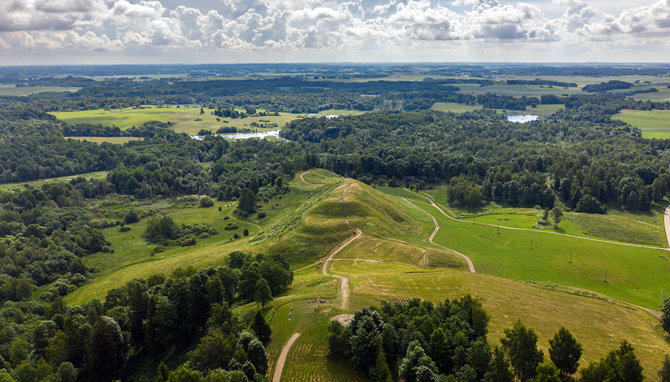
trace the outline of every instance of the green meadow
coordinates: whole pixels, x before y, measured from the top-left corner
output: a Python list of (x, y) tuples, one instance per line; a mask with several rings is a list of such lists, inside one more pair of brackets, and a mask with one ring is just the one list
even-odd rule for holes
[(618, 119), (641, 129), (643, 138), (651, 138), (666, 139), (670, 138), (670, 111), (666, 110), (623, 110), (612, 118)]

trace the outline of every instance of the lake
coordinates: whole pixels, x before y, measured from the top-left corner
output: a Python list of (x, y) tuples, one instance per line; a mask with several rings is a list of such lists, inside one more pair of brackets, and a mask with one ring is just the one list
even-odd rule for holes
[[(229, 139), (241, 139), (258, 138), (263, 139), (270, 136), (275, 137), (279, 137), (280, 130), (273, 130), (265, 132), (241, 133), (219, 134), (212, 134), (213, 136), (217, 136)], [(192, 136), (193, 139), (203, 140), (205, 136)]]
[(508, 121), (518, 123), (524, 123), (534, 121), (538, 119), (538, 115), (508, 115), (506, 117)]

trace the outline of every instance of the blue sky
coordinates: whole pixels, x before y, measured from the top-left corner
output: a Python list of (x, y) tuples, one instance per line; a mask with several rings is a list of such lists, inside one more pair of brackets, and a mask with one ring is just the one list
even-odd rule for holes
[(299, 0), (262, 1), (258, 0), (1, 0), (0, 5), (0, 64), (73, 64), (279, 62), (414, 62), (670, 62), (670, 0), (645, 1), (629, 0), (529, 0), (522, 2), (498, 0), (340, 0), (327, 1)]

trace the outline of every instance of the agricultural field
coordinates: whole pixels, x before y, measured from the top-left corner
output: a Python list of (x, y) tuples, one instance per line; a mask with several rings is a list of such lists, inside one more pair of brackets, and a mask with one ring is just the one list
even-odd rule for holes
[(641, 129), (643, 138), (652, 138), (665, 139), (670, 138), (670, 111), (666, 110), (623, 110), (612, 118), (618, 119)]
[(76, 92), (82, 88), (76, 87), (46, 86), (35, 86), (17, 87), (13, 85), (0, 85), (0, 96), (25, 96), (38, 93), (49, 92)]

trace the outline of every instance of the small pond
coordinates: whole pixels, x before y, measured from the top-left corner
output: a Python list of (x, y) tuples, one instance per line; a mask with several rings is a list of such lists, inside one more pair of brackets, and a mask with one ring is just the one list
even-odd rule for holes
[(534, 121), (538, 119), (538, 115), (508, 115), (506, 117), (508, 121), (518, 123), (524, 123)]
[[(279, 137), (280, 130), (274, 130), (265, 132), (241, 133), (219, 134), (214, 134), (212, 135), (230, 139), (241, 139), (258, 138), (263, 139), (270, 136), (275, 137)], [(200, 140), (204, 139), (204, 136), (192, 136), (192, 138)]]

